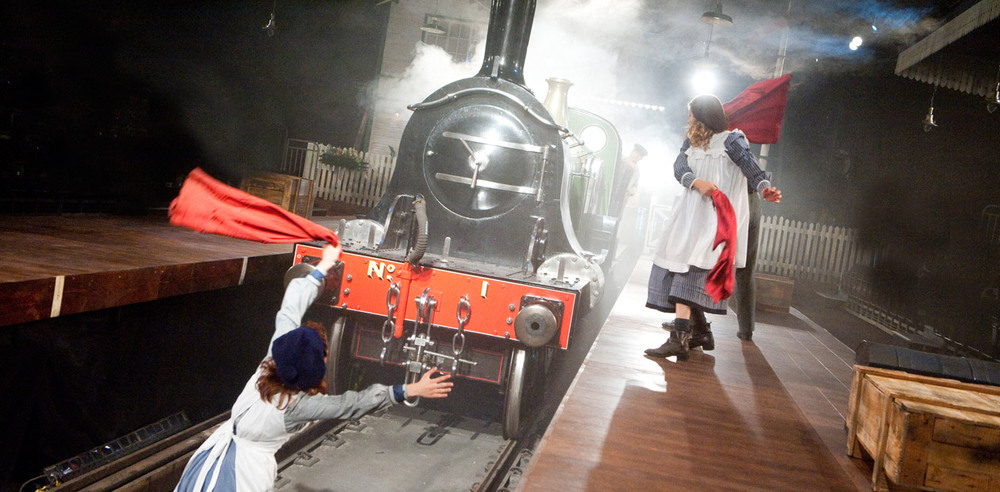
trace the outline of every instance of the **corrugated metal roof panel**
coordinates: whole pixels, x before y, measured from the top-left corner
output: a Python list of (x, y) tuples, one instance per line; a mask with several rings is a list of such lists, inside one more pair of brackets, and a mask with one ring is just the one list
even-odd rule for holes
[[(996, 20), (1000, 15), (1000, 0), (981, 0), (923, 39), (905, 50), (898, 56), (895, 74), (941, 87), (981, 96), (989, 96), (994, 94), (997, 82), (997, 68), (1000, 63), (1000, 53), (997, 48), (1000, 44), (997, 33), (1000, 29)], [(983, 49), (984, 43), (991, 48)]]

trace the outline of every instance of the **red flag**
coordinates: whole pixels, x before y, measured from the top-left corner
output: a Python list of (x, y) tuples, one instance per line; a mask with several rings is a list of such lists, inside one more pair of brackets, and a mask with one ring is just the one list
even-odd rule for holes
[(734, 290), (737, 229), (737, 225), (734, 210), (727, 196), (717, 188), (711, 196), (717, 215), (717, 230), (713, 245), (713, 249), (724, 243), (723, 249), (715, 265), (707, 275), (705, 290), (716, 303), (728, 298)]
[(186, 227), (199, 232), (269, 243), (290, 243), (315, 240), (326, 241), (335, 246), (340, 242), (334, 231), (287, 211), (275, 204), (215, 180), (199, 168), (189, 172), (177, 198), (170, 204), (169, 215), (171, 224)]
[(745, 133), (749, 142), (759, 144), (770, 144), (778, 141), (783, 117), (787, 100), (787, 95), (790, 85), (791, 73), (777, 78), (761, 81), (751, 85), (733, 99), (723, 105), (730, 120), (729, 130), (738, 128)]

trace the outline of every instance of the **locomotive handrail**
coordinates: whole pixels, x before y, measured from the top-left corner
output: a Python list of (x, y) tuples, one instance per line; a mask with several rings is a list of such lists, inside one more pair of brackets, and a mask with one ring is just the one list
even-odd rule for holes
[(422, 196), (418, 195), (413, 202), (414, 211), (417, 224), (417, 235), (414, 246), (406, 257), (406, 261), (412, 265), (416, 266), (419, 261), (424, 255), (426, 251), (428, 243), (428, 223), (426, 209), (426, 202)]
[(513, 102), (521, 107), (523, 111), (534, 118), (540, 123), (551, 128), (555, 129), (561, 133), (570, 133), (569, 129), (558, 124), (534, 111), (530, 106), (515, 96), (507, 92), (495, 89), (478, 87), (473, 87), (460, 90), (456, 92), (448, 94), (436, 100), (408, 105), (407, 108), (413, 111), (433, 108), (456, 100), (460, 98), (481, 93), (491, 94), (503, 97)]

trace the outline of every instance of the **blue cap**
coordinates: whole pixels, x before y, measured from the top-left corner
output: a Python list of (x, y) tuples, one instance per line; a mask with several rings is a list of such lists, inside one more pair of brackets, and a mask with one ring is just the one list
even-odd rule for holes
[(320, 334), (310, 327), (301, 326), (275, 339), (272, 346), (272, 356), (276, 364), (278, 377), (286, 387), (298, 390), (306, 390), (316, 387), (324, 378), (326, 370), (326, 364), (324, 357), (326, 346)]

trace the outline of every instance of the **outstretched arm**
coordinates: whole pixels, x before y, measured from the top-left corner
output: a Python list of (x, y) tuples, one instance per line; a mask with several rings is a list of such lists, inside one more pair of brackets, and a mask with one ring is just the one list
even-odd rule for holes
[(395, 385), (391, 387), (379, 384), (374, 384), (360, 391), (349, 391), (336, 395), (317, 394), (303, 396), (289, 407), (285, 415), (286, 427), (290, 428), (301, 422), (324, 419), (358, 418), (370, 411), (388, 406), (394, 403), (401, 403), (406, 397), (445, 398), (450, 393), (453, 383), (447, 380), (452, 376), (446, 373), (437, 377), (431, 376), (439, 371), (436, 367), (424, 373), (419, 381), (405, 385)]
[(763, 198), (763, 189), (772, 188), (770, 180), (772, 174), (761, 169), (757, 157), (750, 151), (748, 142), (744, 134), (738, 131), (734, 131), (730, 133), (725, 142), (725, 147), (727, 155), (736, 164), (747, 179), (751, 188), (755, 191), (762, 193)]
[[(314, 271), (305, 277), (295, 279), (290, 282), (284, 294), (281, 307), (276, 316), (275, 331), (271, 339), (271, 343), (279, 337), (300, 326), (305, 313), (319, 295), (322, 280), (339, 258), (342, 250), (340, 246), (333, 246), (328, 244), (323, 249), (322, 258)], [(267, 356), (271, 356), (271, 349), (269, 344)]]
[(771, 175), (760, 168), (758, 159), (749, 149), (748, 143), (744, 134), (735, 131), (730, 134), (725, 143), (727, 155), (737, 164), (750, 183), (751, 188), (761, 193), (761, 197), (767, 202), (779, 203), (782, 196), (780, 190), (772, 186), (770, 181)]

